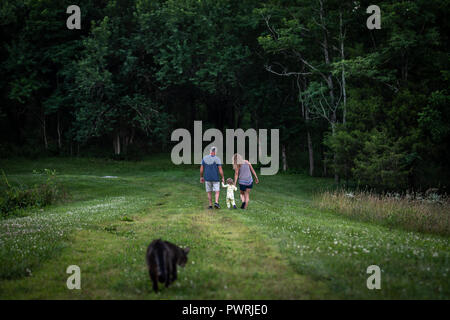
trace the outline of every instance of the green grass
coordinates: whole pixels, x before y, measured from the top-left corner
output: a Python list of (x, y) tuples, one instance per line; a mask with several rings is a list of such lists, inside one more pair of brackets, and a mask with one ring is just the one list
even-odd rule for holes
[[(32, 174), (32, 170), (57, 169), (59, 180), (71, 194), (70, 201), (39, 209), (27, 210), (28, 216), (0, 220), (0, 299), (328, 299), (333, 298), (390, 299), (395, 298), (450, 299), (448, 275), (449, 269), (449, 237), (409, 231), (357, 220), (316, 207), (312, 201), (314, 193), (333, 187), (331, 180), (297, 175), (262, 176), (252, 192), (249, 210), (206, 210), (206, 196), (203, 185), (198, 183), (198, 166), (173, 166), (166, 154), (138, 162), (123, 162), (95, 159), (69, 159), (51, 158), (34, 161), (17, 159), (1, 161), (0, 169), (4, 169), (11, 183), (32, 185), (43, 178)], [(182, 246), (191, 246), (188, 263), (184, 269), (179, 268), (179, 279), (170, 287), (157, 294), (153, 293), (145, 264), (145, 250), (151, 240), (160, 237)], [(368, 290), (366, 286), (366, 268), (374, 263), (382, 269), (381, 290)], [(75, 264), (81, 267), (81, 290), (68, 290), (66, 268)], [(231, 165), (225, 167), (225, 177), (231, 177)], [(221, 206), (225, 208), (225, 189), (221, 194)]]

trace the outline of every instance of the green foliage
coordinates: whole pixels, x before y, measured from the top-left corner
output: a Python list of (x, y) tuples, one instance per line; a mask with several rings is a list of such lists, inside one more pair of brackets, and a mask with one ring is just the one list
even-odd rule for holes
[(158, 5), (146, 5), (148, 1), (141, 1), (137, 3), (138, 39), (143, 42), (144, 49), (147, 54), (151, 54), (156, 66), (156, 79), (163, 90), (175, 85), (181, 85), (192, 84), (205, 91), (212, 94), (223, 90), (222, 87), (237, 87), (239, 79), (238, 74), (249, 64), (250, 52), (246, 44), (241, 42), (239, 30), (234, 27), (243, 23), (242, 16), (234, 15), (235, 9), (239, 14), (245, 10), (246, 5), (236, 1), (201, 1), (191, 0), (182, 2), (174, 1), (167, 1)]
[[(294, 171), (304, 171), (309, 158), (306, 134), (310, 135), (313, 146), (316, 174), (328, 175), (334, 171), (349, 182), (356, 177), (352, 171), (361, 172), (355, 160), (374, 131), (384, 132), (398, 149), (394, 154), (405, 153), (409, 188), (427, 188), (431, 186), (448, 185), (450, 170), (446, 159), (450, 158), (449, 97), (450, 61), (448, 57), (449, 1), (403, 1), (383, 0), (376, 4), (382, 8), (382, 30), (368, 30), (365, 24), (367, 3), (358, 2), (291, 0), (249, 1), (227, 0), (131, 0), (109, 1), (80, 0), (76, 3), (82, 10), (82, 30), (69, 30), (65, 27), (66, 9), (70, 1), (20, 1), (3, 0), (0, 5), (1, 43), (0, 50), (0, 156), (85, 155), (112, 157), (114, 144), (114, 159), (129, 159), (153, 152), (168, 151), (171, 144), (170, 133), (175, 127), (191, 128), (194, 120), (204, 120), (204, 128), (280, 128), (281, 143), (288, 151), (288, 167)], [(386, 145), (377, 148), (387, 157)], [(374, 139), (371, 144), (383, 141)]]
[(55, 202), (55, 201), (67, 198), (67, 194), (63, 187), (56, 181), (56, 170), (44, 169), (42, 173), (35, 170), (34, 169), (33, 174), (43, 175), (46, 177), (44, 183), (29, 188), (22, 186), (12, 186), (3, 171), (3, 183), (5, 184), (5, 188), (0, 195), (0, 213), (2, 218), (12, 217), (11, 216), (23, 214), (23, 209), (34, 208), (43, 208)]
[(402, 148), (401, 140), (394, 140), (384, 132), (373, 130), (363, 142), (363, 146), (361, 150), (357, 155), (355, 159), (355, 165), (352, 172), (359, 185), (363, 187), (370, 187), (390, 190), (395, 189), (406, 189), (408, 180), (409, 171), (407, 154)]
[[(343, 127), (337, 129), (334, 135), (328, 134), (325, 139), (324, 144), (330, 149), (329, 158), (334, 160), (329, 164), (333, 170), (347, 181), (354, 176), (352, 174), (352, 169), (355, 168), (355, 161), (362, 150), (367, 134), (359, 131), (353, 131), (349, 132)], [(334, 154), (335, 158), (333, 159)]]
[(350, 132), (344, 126), (338, 127), (334, 135), (328, 134), (324, 142), (330, 150), (329, 157), (334, 160), (330, 164), (331, 168), (348, 182), (353, 179), (361, 188), (371, 188), (379, 190), (403, 190), (408, 188), (408, 184), (414, 161), (416, 160), (417, 155), (408, 153), (405, 149), (405, 142), (401, 139), (395, 140), (385, 132), (373, 129), (370, 133), (356, 130)]
[(429, 135), (431, 139), (434, 143), (441, 143), (448, 139), (450, 132), (450, 128), (448, 124), (450, 120), (450, 113), (447, 108), (450, 104), (450, 95), (447, 94), (447, 91), (443, 90), (444, 91), (436, 91), (432, 93), (428, 100), (429, 102), (427, 106), (418, 115), (418, 122), (421, 129), (425, 135)]

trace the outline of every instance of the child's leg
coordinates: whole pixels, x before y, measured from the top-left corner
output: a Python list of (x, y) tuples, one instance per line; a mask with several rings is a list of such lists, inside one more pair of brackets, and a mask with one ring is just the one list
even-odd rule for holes
[(235, 201), (233, 197), (231, 200), (232, 207), (233, 206), (234, 208), (235, 204)]
[(230, 200), (227, 196), (226, 201), (227, 208), (230, 208)]

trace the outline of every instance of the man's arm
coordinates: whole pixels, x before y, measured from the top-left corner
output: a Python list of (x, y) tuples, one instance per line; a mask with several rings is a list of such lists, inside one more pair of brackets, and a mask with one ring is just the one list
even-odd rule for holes
[(222, 178), (222, 182), (224, 182), (224, 175), (223, 170), (221, 164), (219, 167), (218, 165), (219, 172)]
[(203, 183), (204, 181), (203, 174), (204, 168), (202, 164), (200, 167), (200, 183)]

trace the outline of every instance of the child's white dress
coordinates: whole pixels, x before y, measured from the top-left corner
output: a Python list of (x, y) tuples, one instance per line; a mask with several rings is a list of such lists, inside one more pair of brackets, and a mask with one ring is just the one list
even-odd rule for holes
[(231, 205), (235, 206), (234, 193), (234, 191), (237, 191), (237, 187), (231, 184), (224, 184), (222, 181), (222, 186), (227, 189), (226, 203), (228, 208), (230, 208)]

